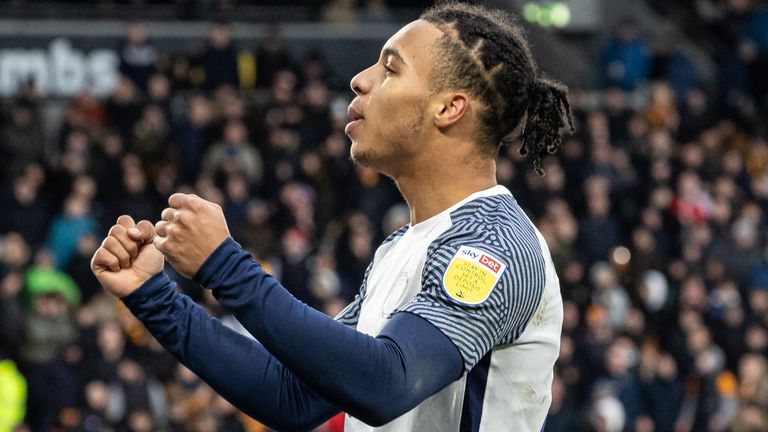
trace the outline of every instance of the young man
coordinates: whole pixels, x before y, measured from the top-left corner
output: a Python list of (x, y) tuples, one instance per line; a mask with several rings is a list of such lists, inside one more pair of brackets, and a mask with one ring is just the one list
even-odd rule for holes
[[(519, 29), (501, 13), (459, 3), (433, 7), (388, 40), (377, 63), (357, 75), (350, 84), (357, 96), (348, 108), (352, 121), (347, 127), (353, 159), (393, 177), (411, 209), (411, 223), (391, 235), (377, 250), (356, 300), (334, 320), (297, 301), (241, 249), (230, 236), (220, 208), (193, 195), (175, 194), (156, 225), (122, 216), (93, 258), (92, 268), (104, 287), (122, 300), (170, 352), (244, 412), (278, 430), (309, 430), (340, 411), (348, 413), (346, 431), (540, 431), (549, 406), (553, 364), (558, 354), (562, 312), (558, 281), (546, 244), (507, 189), (495, 183), (495, 159), (500, 143), (522, 128), (523, 150), (532, 152), (537, 170), (543, 155), (560, 147), (559, 131), (571, 117), (563, 86), (537, 77), (535, 65)], [(260, 344), (227, 329), (175, 289), (163, 270), (163, 256), (182, 274), (213, 290), (214, 296), (234, 313)]]

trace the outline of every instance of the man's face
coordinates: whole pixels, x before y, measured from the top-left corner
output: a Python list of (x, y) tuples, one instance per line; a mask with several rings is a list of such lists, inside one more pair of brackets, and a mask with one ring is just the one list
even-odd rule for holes
[(349, 114), (353, 121), (346, 126), (345, 133), (352, 139), (351, 156), (357, 163), (374, 168), (392, 176), (401, 162), (410, 158), (419, 151), (423, 139), (429, 130), (429, 117), (426, 111), (429, 92), (428, 80), (435, 51), (434, 44), (443, 34), (439, 29), (426, 21), (418, 20), (406, 25), (386, 42), (377, 63), (362, 71), (352, 79), (351, 86), (357, 95), (350, 105)]

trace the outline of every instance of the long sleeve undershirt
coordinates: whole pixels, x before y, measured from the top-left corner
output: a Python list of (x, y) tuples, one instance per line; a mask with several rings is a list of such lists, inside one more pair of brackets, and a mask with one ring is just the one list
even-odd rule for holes
[(461, 376), (464, 361), (454, 343), (431, 323), (416, 315), (406, 312), (396, 313), (376, 338), (348, 327), (298, 301), (229, 237), (208, 259), (195, 277), (202, 285), (213, 290), (214, 296), (233, 313), (258, 342), (229, 330), (186, 296), (176, 292), (174, 283), (163, 273), (156, 275), (135, 292), (123, 298), (125, 303), (167, 350), (241, 410), (269, 426), (279, 430), (309, 430), (341, 410), (373, 426), (389, 423)]

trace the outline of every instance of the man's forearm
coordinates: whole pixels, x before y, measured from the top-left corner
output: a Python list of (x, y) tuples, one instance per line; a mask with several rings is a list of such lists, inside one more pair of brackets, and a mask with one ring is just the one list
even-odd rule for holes
[(220, 394), (244, 412), (265, 424), (279, 430), (310, 430), (340, 411), (325, 400), (303, 383), (266, 350), (261, 344), (229, 329), (186, 296), (176, 292), (175, 285), (163, 272), (148, 281), (138, 290), (122, 299), (134, 315), (141, 321), (166, 349)]
[(271, 276), (265, 272), (230, 238), (213, 253), (196, 275), (197, 280), (213, 291), (215, 297), (235, 314), (240, 322), (274, 355), (287, 367), (325, 398), (352, 415), (372, 425), (385, 424), (402, 414), (461, 376), (463, 361), (455, 345), (432, 324), (411, 313), (398, 313), (377, 338), (355, 331), (296, 300)]

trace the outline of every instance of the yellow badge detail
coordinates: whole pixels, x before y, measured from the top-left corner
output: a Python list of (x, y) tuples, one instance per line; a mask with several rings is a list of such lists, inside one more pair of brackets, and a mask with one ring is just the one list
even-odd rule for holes
[(461, 246), (451, 260), (443, 277), (443, 286), (447, 294), (456, 301), (467, 304), (479, 304), (487, 299), (503, 273), (507, 267), (499, 259), (483, 251), (467, 246)]

